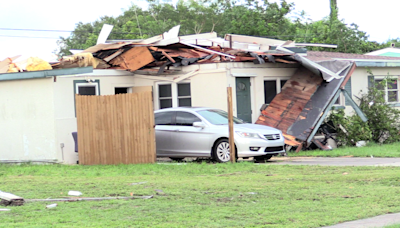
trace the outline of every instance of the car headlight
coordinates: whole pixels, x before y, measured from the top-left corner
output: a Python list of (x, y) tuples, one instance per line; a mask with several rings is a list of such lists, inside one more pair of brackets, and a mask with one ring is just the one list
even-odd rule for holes
[(244, 132), (236, 131), (237, 134), (242, 137), (249, 138), (260, 138), (260, 136), (256, 133), (252, 133)]

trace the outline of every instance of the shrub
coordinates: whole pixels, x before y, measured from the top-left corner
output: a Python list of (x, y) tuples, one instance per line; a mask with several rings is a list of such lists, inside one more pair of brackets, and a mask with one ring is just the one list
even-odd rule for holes
[(361, 140), (370, 141), (377, 143), (390, 143), (400, 141), (400, 133), (399, 135), (400, 125), (399, 119), (400, 117), (400, 111), (395, 108), (389, 103), (385, 103), (385, 87), (395, 82), (389, 78), (385, 78), (385, 79), (376, 84), (368, 89), (367, 93), (363, 93), (358, 99), (360, 108), (369, 120), (367, 122), (363, 122), (357, 114), (350, 116), (345, 116), (344, 110), (333, 110), (331, 114), (327, 119), (327, 121), (332, 121), (333, 127), (338, 133), (337, 137), (338, 143), (344, 145), (355, 144), (356, 142)]

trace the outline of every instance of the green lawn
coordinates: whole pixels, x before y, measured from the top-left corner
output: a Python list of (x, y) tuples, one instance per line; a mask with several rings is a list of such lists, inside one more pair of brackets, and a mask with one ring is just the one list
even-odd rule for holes
[[(42, 198), (55, 198), (66, 197), (69, 190), (81, 191), (87, 197), (128, 196), (132, 193), (136, 195), (154, 195), (153, 199), (115, 200), (92, 202), (59, 202), (57, 208), (45, 210), (46, 202), (27, 203), (23, 206), (11, 208), (9, 212), (0, 212), (0, 227), (317, 227), (374, 216), (391, 212), (400, 212), (400, 167), (331, 167), (309, 166), (288, 166), (261, 164), (243, 162), (235, 164), (178, 163), (106, 166), (24, 165), (19, 166), (0, 165), (0, 190), (13, 193), (27, 199)], [(147, 182), (142, 184), (130, 185), (138, 182)]]
[(387, 144), (383, 145), (375, 144), (370, 144), (364, 147), (342, 147), (329, 151), (316, 150), (300, 151), (299, 153), (291, 152), (288, 153), (288, 156), (294, 157), (301, 156), (336, 157), (344, 156), (365, 157), (371, 157), (371, 155), (374, 157), (400, 157), (400, 141), (399, 143)]

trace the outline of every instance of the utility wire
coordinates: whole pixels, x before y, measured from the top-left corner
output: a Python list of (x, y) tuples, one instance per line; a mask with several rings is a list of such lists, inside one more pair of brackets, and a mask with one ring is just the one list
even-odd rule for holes
[(0, 35), (0, 37), (7, 37), (22, 38), (33, 38), (48, 39), (59, 39), (61, 38), (45, 37), (41, 37), (25, 36), (21, 36), (5, 35)]

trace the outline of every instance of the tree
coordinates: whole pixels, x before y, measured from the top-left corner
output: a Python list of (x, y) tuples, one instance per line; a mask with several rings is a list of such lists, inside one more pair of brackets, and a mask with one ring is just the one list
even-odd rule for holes
[(109, 39), (142, 39), (161, 34), (176, 25), (181, 25), (180, 35), (202, 33), (216, 31), (221, 38), (228, 33), (275, 38), (285, 40), (293, 40), (299, 42), (338, 44), (338, 49), (310, 48), (310, 50), (317, 50), (336, 51), (354, 53), (363, 53), (375, 50), (380, 45), (368, 41), (367, 33), (359, 30), (356, 24), (346, 25), (343, 20), (337, 20), (337, 7), (336, 0), (331, 0), (331, 16), (322, 20), (310, 23), (304, 20), (304, 12), (293, 19), (288, 19), (294, 9), (294, 4), (283, 0), (278, 3), (265, 0), (249, 0), (238, 2), (234, 0), (180, 0), (174, 4), (157, 0), (148, 0), (149, 5), (148, 9), (144, 9), (134, 4), (127, 10), (117, 17), (103, 17), (92, 23), (78, 23), (75, 29), (69, 37), (61, 37), (58, 43), (60, 49), (59, 56), (69, 55), (69, 49), (84, 49), (94, 45), (104, 23), (115, 25)]

